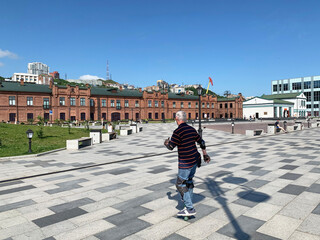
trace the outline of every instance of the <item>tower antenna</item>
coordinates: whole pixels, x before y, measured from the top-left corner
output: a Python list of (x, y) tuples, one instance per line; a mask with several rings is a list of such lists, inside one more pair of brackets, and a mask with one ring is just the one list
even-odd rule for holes
[(106, 76), (106, 80), (110, 80), (109, 69), (109, 64), (107, 59), (107, 65)]

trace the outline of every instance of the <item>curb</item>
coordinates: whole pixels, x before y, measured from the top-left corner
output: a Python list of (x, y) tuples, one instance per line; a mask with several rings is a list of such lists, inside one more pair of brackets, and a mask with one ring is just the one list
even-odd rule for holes
[(11, 160), (23, 158), (25, 159), (26, 158), (33, 158), (39, 156), (41, 156), (56, 152), (61, 151), (67, 149), (65, 148), (58, 148), (60, 149), (56, 149), (45, 152), (40, 153), (36, 154), (26, 155), (13, 156), (7, 157), (2, 157), (1, 156), (0, 161), (3, 160)]

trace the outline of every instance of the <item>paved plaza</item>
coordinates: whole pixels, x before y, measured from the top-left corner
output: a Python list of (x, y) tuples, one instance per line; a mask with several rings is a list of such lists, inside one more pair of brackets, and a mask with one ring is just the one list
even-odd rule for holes
[(0, 160), (0, 239), (105, 239), (109, 240), (118, 239), (146, 240), (155, 239), (222, 239), (248, 239), (267, 240), (284, 239), (297, 240), (306, 239), (315, 240), (320, 238), (320, 153), (319, 142), (320, 128), (307, 129), (286, 134), (268, 135), (260, 137), (252, 137), (206, 128), (203, 133), (212, 162), (196, 170), (194, 200), (197, 213), (196, 217), (187, 221), (176, 217), (176, 212), (183, 207), (175, 188), (177, 168), (177, 150), (170, 152), (162, 144), (177, 126), (173, 123), (167, 124), (143, 124), (143, 132), (127, 136), (121, 136), (117, 139), (75, 151), (64, 150), (38, 157)]

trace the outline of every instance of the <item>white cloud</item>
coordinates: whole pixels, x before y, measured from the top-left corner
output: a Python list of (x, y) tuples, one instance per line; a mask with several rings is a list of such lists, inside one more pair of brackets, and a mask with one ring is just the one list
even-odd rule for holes
[(11, 52), (7, 50), (4, 50), (0, 49), (0, 58), (8, 57), (11, 58), (15, 59), (19, 57), (14, 53)]
[(82, 75), (82, 77), (81, 75), (79, 79), (82, 80), (91, 80), (104, 79), (102, 78), (97, 76), (89, 75)]
[(1, 61), (0, 63), (0, 67), (4, 66), (4, 65)]

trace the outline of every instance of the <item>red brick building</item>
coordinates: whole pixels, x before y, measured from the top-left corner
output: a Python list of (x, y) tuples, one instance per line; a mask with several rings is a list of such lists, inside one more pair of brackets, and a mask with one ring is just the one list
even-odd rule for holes
[(59, 72), (55, 71), (48, 74), (50, 75), (54, 78), (52, 79), (59, 79), (60, 77)]
[[(127, 119), (149, 119), (160, 120), (164, 117), (167, 119), (173, 119), (177, 111), (182, 110), (186, 112), (188, 119), (196, 119), (199, 115), (199, 97), (190, 95), (179, 94), (157, 91), (126, 90), (114, 88), (69, 86), (45, 85), (26, 83), (22, 82), (2, 82), (0, 85), (0, 121), (11, 122), (26, 122), (30, 119), (35, 119), (39, 116), (43, 117), (49, 121), (53, 121), (57, 119), (77, 121), (91, 120), (98, 121), (102, 120), (111, 121)], [(201, 96), (201, 108), (202, 118), (242, 118), (242, 108), (243, 98), (240, 93), (238, 97), (231, 99), (218, 99), (212, 96)]]

